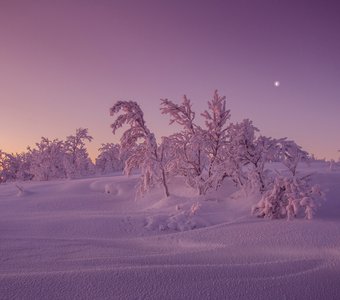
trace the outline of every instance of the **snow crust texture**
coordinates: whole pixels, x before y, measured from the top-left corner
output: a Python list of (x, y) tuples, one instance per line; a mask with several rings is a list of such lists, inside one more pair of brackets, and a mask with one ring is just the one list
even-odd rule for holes
[(321, 166), (312, 166), (318, 170), (314, 180), (323, 188), (327, 200), (319, 210), (312, 221), (303, 219), (285, 220), (258, 219), (250, 214), (250, 207), (260, 199), (251, 195), (246, 196), (237, 191), (229, 181), (217, 192), (202, 196), (194, 196), (192, 190), (185, 188), (181, 178), (175, 178), (169, 183), (174, 193), (167, 199), (163, 198), (163, 190), (154, 190), (144, 198), (135, 199), (135, 189), (139, 178), (117, 176), (46, 182), (29, 182), (21, 184), (19, 189), (12, 182), (0, 185), (0, 299), (340, 299), (340, 172), (327, 170)]

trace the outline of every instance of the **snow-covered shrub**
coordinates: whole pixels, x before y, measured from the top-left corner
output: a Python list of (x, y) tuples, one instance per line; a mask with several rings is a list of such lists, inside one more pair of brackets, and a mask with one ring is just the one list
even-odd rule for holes
[(291, 219), (299, 216), (304, 215), (306, 219), (312, 219), (315, 212), (320, 205), (325, 196), (318, 185), (311, 185), (310, 180), (310, 176), (306, 176), (301, 178), (291, 177), (277, 177), (269, 190), (268, 190), (263, 194), (261, 200), (252, 208), (252, 213), (260, 217), (268, 217), (272, 219), (286, 218)]
[(206, 221), (198, 215), (202, 206), (199, 202), (195, 202), (189, 207), (185, 209), (177, 205), (176, 208), (176, 213), (172, 214), (167, 214), (150, 216), (146, 218), (146, 222), (145, 227), (150, 230), (156, 230), (163, 231), (170, 230), (183, 231), (192, 230), (198, 228), (204, 227), (208, 225)]

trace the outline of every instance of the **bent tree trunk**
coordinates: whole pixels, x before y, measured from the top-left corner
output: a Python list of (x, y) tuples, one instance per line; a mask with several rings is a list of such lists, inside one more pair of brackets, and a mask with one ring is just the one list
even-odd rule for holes
[(167, 197), (171, 196), (170, 195), (166, 179), (166, 177), (164, 169), (162, 169), (162, 183), (164, 191), (165, 196)]

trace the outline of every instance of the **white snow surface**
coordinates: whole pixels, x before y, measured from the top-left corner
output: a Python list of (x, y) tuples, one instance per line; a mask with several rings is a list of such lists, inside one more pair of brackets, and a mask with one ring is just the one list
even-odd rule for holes
[(258, 199), (257, 195), (244, 195), (227, 182), (220, 190), (203, 197), (196, 197), (190, 189), (185, 187), (183, 179), (177, 178), (170, 182), (171, 197), (164, 200), (161, 189), (156, 189), (142, 199), (135, 199), (135, 188), (138, 177), (112, 176), (65, 181), (10, 183), (0, 185), (0, 299), (340, 299), (340, 172), (336, 170), (331, 171), (325, 165), (314, 165), (305, 169), (314, 173), (314, 179), (325, 190), (327, 200), (319, 210), (313, 220), (296, 219), (291, 221), (260, 219), (250, 215), (251, 207)]

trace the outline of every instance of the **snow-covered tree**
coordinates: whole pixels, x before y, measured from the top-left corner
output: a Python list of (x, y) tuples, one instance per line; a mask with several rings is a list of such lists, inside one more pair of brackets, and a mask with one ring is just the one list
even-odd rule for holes
[(119, 144), (109, 143), (105, 143), (107, 144), (102, 144), (100, 148), (99, 149), (99, 154), (96, 160), (96, 168), (100, 173), (104, 174), (111, 173), (117, 171), (122, 171), (124, 167), (124, 163), (120, 155), (121, 146)]
[(309, 157), (309, 154), (293, 141), (285, 139), (281, 139), (279, 143), (280, 150), (279, 155), (279, 159), (288, 169), (294, 177), (296, 174), (297, 167), (299, 163), (300, 162), (304, 162), (308, 161)]
[(195, 123), (195, 113), (192, 109), (192, 105), (190, 100), (185, 95), (183, 98), (183, 102), (179, 105), (167, 99), (161, 99), (161, 113), (170, 115), (170, 125), (174, 123), (179, 124), (182, 128), (181, 132), (176, 133), (169, 137), (171, 141), (173, 152), (174, 154), (173, 171), (177, 174), (185, 176), (187, 184), (197, 190), (199, 194), (204, 194), (204, 180), (202, 177), (204, 168), (206, 164), (206, 154), (204, 153), (203, 138), (203, 129)]
[(28, 146), (28, 154), (30, 165), (30, 172), (32, 175), (34, 180), (48, 180), (58, 178), (66, 178), (66, 171), (64, 167), (65, 153), (65, 149), (64, 142), (57, 139), (49, 140), (48, 138), (42, 137), (40, 142), (36, 144), (36, 148), (32, 149)]
[(10, 167), (8, 163), (8, 154), (0, 150), (0, 183), (3, 183), (9, 180), (13, 177), (12, 172), (10, 172), (9, 167)]
[(134, 168), (139, 168), (141, 171), (141, 179), (139, 187), (140, 194), (143, 194), (148, 191), (156, 184), (159, 183), (163, 186), (165, 196), (168, 197), (169, 193), (167, 179), (167, 174), (164, 163), (164, 147), (158, 146), (154, 134), (150, 131), (146, 125), (143, 112), (137, 103), (132, 101), (118, 101), (110, 110), (111, 117), (121, 113), (117, 117), (111, 127), (114, 133), (125, 124), (129, 125), (129, 128), (122, 134), (121, 141), (121, 145), (123, 154), (126, 158), (124, 172), (129, 175)]
[(248, 119), (244, 119), (242, 122), (229, 125), (227, 129), (228, 134), (227, 145), (225, 149), (224, 169), (227, 176), (231, 177), (236, 184), (246, 190), (252, 190), (257, 189), (262, 192), (265, 191), (270, 179), (267, 175), (268, 172), (265, 167), (268, 162), (272, 161), (276, 158), (278, 149), (277, 144), (277, 140), (256, 134), (260, 131), (253, 125), (252, 121)]
[(14, 155), (6, 153), (1, 150), (0, 151), (0, 183), (3, 183), (9, 181), (16, 180), (17, 167), (16, 166), (17, 164)]
[(66, 138), (65, 145), (65, 159), (64, 163), (68, 179), (69, 178), (73, 178), (85, 176), (89, 174), (94, 170), (93, 165), (91, 160), (88, 154), (85, 143), (86, 141), (91, 142), (93, 137), (89, 135), (87, 128), (77, 128), (75, 135), (71, 135)]
[(12, 154), (6, 153), (0, 150), (0, 182), (13, 181), (23, 181), (30, 180), (34, 177), (30, 172), (30, 161), (28, 153), (20, 153)]
[(256, 134), (259, 130), (255, 127), (249, 119), (245, 119), (240, 123), (233, 123), (228, 126), (228, 145), (226, 149), (227, 153), (225, 161), (225, 168), (229, 175), (234, 181), (238, 186), (245, 188), (249, 180), (249, 173), (251, 169), (243, 167), (255, 163), (259, 160), (257, 153), (255, 144), (256, 138)]
[(268, 137), (262, 136), (257, 137), (253, 144), (255, 144), (253, 153), (249, 152), (246, 158), (246, 162), (252, 167), (253, 173), (257, 178), (257, 181), (259, 185), (261, 192), (265, 191), (267, 187), (270, 180), (267, 175), (268, 171), (265, 167), (267, 163), (271, 162), (275, 160), (277, 156), (278, 148), (277, 144), (279, 140)]
[(182, 127), (181, 131), (169, 137), (171, 141), (174, 152), (173, 171), (178, 174), (185, 176), (187, 184), (197, 190), (198, 194), (204, 194), (210, 189), (218, 186), (225, 176), (225, 172), (222, 166), (226, 144), (227, 122), (230, 117), (230, 111), (226, 109), (226, 98), (220, 96), (216, 90), (211, 101), (208, 101), (208, 109), (201, 114), (205, 122), (205, 129), (195, 123), (195, 113), (192, 109), (192, 103), (185, 95), (181, 104), (177, 104), (167, 99), (161, 99), (161, 113), (170, 115), (170, 124), (176, 123)]
[[(208, 109), (201, 114), (205, 121), (205, 129), (203, 129), (204, 149), (208, 160), (207, 171), (205, 174), (205, 182), (207, 182), (206, 187), (204, 192), (211, 188), (217, 188), (221, 183), (228, 173), (225, 168), (226, 166), (225, 162), (228, 159), (226, 150), (228, 137), (228, 129), (227, 122), (230, 118), (230, 110), (226, 109), (226, 96), (220, 97), (217, 90), (215, 91), (212, 100), (208, 102)], [(227, 167), (230, 167), (229, 163)]]

